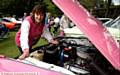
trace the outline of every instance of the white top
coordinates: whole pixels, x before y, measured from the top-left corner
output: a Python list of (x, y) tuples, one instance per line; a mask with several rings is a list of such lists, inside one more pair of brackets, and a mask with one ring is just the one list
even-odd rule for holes
[(65, 15), (63, 15), (60, 20), (60, 30), (62, 30), (66, 28), (69, 28), (70, 21), (69, 20)]
[[(20, 43), (22, 50), (23, 50), (27, 48), (29, 49), (28, 41), (28, 37), (29, 33), (30, 25), (29, 21), (25, 20), (24, 20), (21, 26), (21, 30), (20, 39)], [(41, 37), (45, 37), (50, 43), (51, 38), (52, 40), (53, 38), (50, 33), (48, 28), (45, 26), (44, 27), (43, 32)]]
[(59, 23), (60, 20), (57, 16), (54, 20), (55, 23)]

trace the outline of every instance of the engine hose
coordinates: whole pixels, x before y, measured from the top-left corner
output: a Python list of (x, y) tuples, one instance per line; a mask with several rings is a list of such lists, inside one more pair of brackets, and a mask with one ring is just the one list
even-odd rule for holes
[(64, 50), (63, 48), (60, 54), (60, 66), (63, 67), (64, 65)]

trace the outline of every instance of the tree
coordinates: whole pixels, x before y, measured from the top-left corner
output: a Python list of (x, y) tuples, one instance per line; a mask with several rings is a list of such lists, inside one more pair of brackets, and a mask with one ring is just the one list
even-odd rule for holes
[(112, 0), (107, 0), (107, 10), (105, 16), (106, 18), (108, 16), (110, 9), (110, 5), (111, 7)]
[(54, 2), (53, 4), (51, 0), (44, 0), (43, 2), (45, 3), (47, 7), (47, 11), (49, 12), (54, 16), (58, 15), (56, 16), (58, 16), (62, 14), (61, 10), (55, 5), (54, 6)]

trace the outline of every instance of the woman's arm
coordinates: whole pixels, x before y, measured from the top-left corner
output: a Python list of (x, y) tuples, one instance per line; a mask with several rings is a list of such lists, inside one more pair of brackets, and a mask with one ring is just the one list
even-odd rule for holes
[(48, 28), (46, 27), (48, 26), (44, 26), (42, 37), (45, 37), (50, 43), (51, 38), (52, 40), (53, 38)]
[(54, 44), (58, 44), (58, 41), (53, 39), (53, 38), (48, 28), (46, 27), (45, 26), (43, 32), (42, 36), (46, 38), (48, 41), (49, 42)]
[(19, 58), (21, 60), (22, 60), (29, 56), (29, 51), (28, 38), (30, 26), (29, 22), (26, 20), (24, 20), (21, 27), (21, 32), (20, 39), (20, 43), (23, 53)]
[(21, 26), (21, 30), (20, 41), (20, 45), (22, 49), (23, 50), (27, 48), (29, 49), (28, 40), (28, 38), (30, 26), (29, 22), (26, 20), (24, 20)]

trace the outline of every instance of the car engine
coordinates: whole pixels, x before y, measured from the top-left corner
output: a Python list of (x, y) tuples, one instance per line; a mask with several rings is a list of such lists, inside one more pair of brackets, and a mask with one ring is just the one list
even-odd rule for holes
[(54, 38), (59, 41), (59, 44), (55, 45), (50, 43), (46, 45), (40, 46), (33, 49), (35, 51), (31, 53), (30, 56), (31, 57), (44, 62), (57, 65), (58, 66), (63, 67), (73, 72), (78, 75), (119, 75), (120, 73), (119, 71), (115, 70), (113, 66), (109, 63), (109, 60), (108, 62), (99, 51), (87, 38), (83, 37), (78, 38), (72, 37), (56, 37), (58, 38)]

